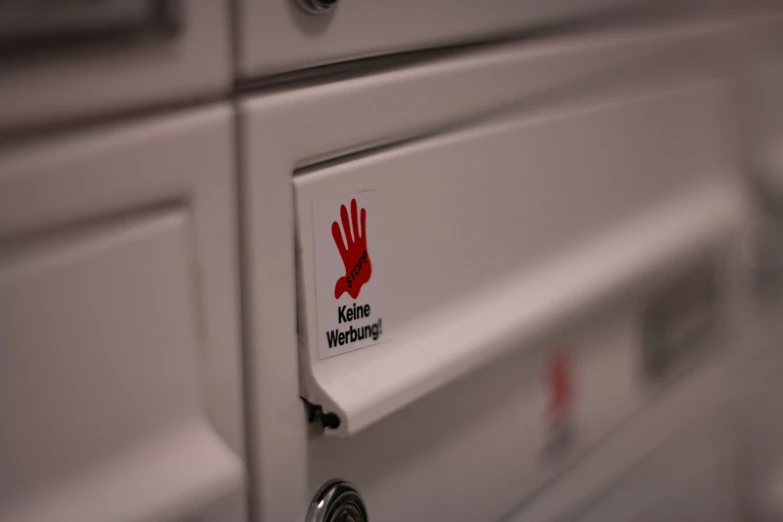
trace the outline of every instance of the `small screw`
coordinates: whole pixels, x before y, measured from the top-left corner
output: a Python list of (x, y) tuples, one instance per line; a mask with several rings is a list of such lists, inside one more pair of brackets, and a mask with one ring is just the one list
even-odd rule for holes
[(309, 423), (320, 422), (325, 429), (338, 429), (341, 423), (340, 417), (335, 414), (328, 412), (324, 412), (322, 407), (311, 403), (302, 397), (302, 399), (306, 406), (308, 413), (308, 419)]

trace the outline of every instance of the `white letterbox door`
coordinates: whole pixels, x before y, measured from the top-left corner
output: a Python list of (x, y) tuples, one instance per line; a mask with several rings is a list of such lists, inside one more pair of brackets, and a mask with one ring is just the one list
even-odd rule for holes
[[(662, 390), (719, 349), (711, 340), (732, 328), (744, 298), (738, 234), (746, 224), (748, 212), (736, 142), (735, 94), (721, 51), (728, 26), (707, 24), (558, 40), (539, 45), (500, 47), (400, 70), (245, 98), (240, 105), (244, 258), (250, 388), (248, 407), (255, 479), (254, 500), (262, 520), (303, 520), (315, 491), (336, 476), (356, 485), (372, 520), (502, 520), (584, 458), (630, 416), (654, 403)], [(666, 313), (677, 302), (679, 314)]]
[(246, 521), (235, 235), (232, 124), (230, 109), (221, 106), (154, 119), (96, 128), (0, 151), (0, 416), (4, 422), (0, 435), (0, 519), (11, 522), (100, 520), (109, 522), (167, 520)]

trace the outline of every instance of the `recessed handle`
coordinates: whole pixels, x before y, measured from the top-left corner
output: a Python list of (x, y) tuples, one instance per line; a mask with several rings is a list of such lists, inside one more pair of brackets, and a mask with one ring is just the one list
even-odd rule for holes
[(153, 33), (169, 35), (180, 28), (182, 19), (179, 0), (105, 0), (95, 1), (63, 0), (54, 2), (50, 0), (7, 0), (0, 3), (0, 43), (4, 47), (16, 50), (27, 47), (55, 47), (81, 40)]

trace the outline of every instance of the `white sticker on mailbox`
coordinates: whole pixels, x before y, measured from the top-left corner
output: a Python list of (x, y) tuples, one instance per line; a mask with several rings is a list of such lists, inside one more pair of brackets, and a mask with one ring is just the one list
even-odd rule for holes
[(353, 194), (318, 199), (313, 202), (314, 235), (315, 247), (317, 319), (318, 333), (318, 358), (323, 359), (372, 345), (384, 340), (386, 300), (384, 216), (382, 202), (377, 191), (366, 191)]

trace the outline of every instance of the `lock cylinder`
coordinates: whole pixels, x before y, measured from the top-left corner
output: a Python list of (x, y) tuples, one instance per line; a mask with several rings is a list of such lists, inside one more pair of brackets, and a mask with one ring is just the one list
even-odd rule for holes
[(353, 485), (341, 479), (334, 479), (327, 482), (319, 489), (310, 505), (307, 515), (306, 522), (368, 522), (368, 518), (366, 508), (359, 492)]

